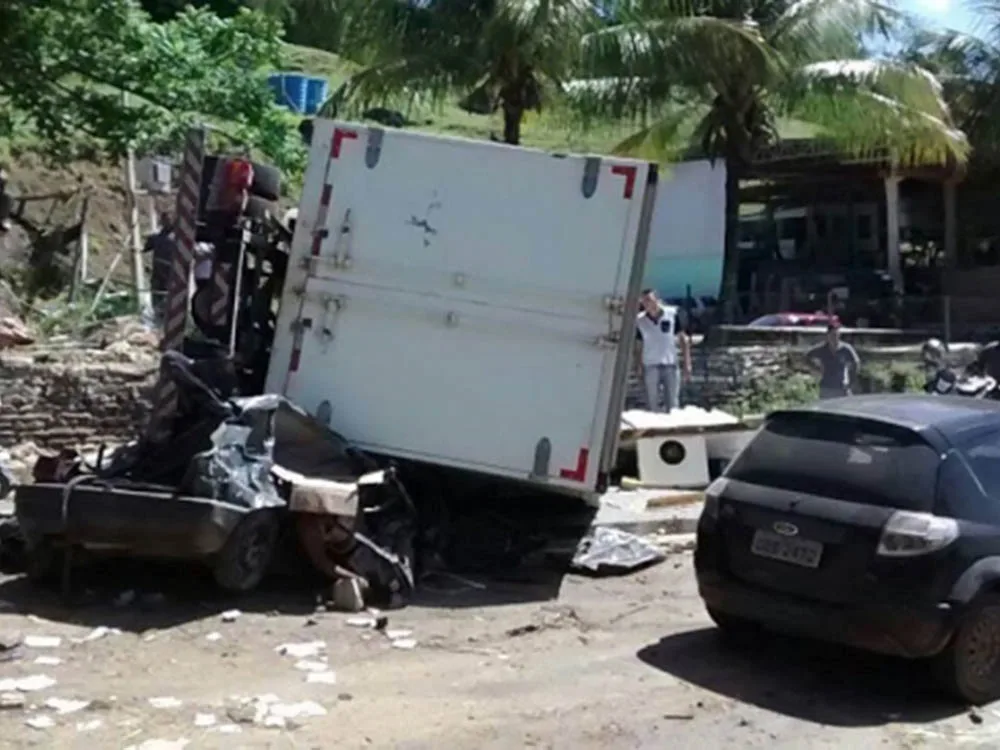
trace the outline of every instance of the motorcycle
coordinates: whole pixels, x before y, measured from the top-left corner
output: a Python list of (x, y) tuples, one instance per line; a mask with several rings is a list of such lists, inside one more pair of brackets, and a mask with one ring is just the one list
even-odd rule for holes
[(998, 384), (995, 379), (987, 375), (972, 373), (964, 373), (960, 375), (949, 368), (943, 367), (927, 380), (925, 387), (927, 393), (935, 395), (952, 395), (964, 397), (982, 399), (986, 398), (1000, 399), (1000, 393), (997, 388)]

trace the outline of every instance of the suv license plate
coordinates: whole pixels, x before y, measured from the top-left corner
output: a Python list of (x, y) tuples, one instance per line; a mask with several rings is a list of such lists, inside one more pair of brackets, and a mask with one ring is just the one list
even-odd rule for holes
[(756, 555), (810, 568), (817, 568), (822, 554), (823, 545), (817, 542), (801, 539), (788, 538), (767, 531), (757, 530), (754, 535), (751, 547), (751, 552)]

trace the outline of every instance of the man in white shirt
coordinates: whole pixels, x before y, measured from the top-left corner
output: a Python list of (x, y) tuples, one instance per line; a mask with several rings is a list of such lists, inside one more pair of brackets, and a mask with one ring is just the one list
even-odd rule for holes
[[(681, 374), (686, 382), (691, 374), (690, 342), (679, 320), (679, 311), (677, 307), (662, 303), (654, 290), (648, 289), (642, 292), (641, 303), (642, 310), (637, 319), (636, 336), (640, 351), (637, 360), (641, 365), (647, 400), (647, 408), (651, 411), (669, 412), (679, 407)], [(659, 395), (662, 387), (662, 403)]]

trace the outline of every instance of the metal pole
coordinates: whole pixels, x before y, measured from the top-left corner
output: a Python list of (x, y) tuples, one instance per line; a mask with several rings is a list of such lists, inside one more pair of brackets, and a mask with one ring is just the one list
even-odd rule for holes
[[(126, 186), (129, 211), (129, 222), (133, 284), (140, 316), (144, 320), (151, 319), (152, 307), (150, 294), (145, 282), (142, 260), (142, 240), (136, 180), (135, 159), (134, 151), (130, 146), (127, 150), (126, 169)], [(125, 91), (122, 98), (124, 106), (128, 106), (129, 100), (129, 94)]]
[[(186, 331), (190, 292), (189, 279), (196, 238), (201, 179), (205, 149), (206, 133), (200, 126), (190, 130), (187, 136), (179, 183), (175, 224), (176, 250), (171, 268), (164, 313), (164, 327), (160, 351), (178, 350), (182, 347)], [(164, 433), (176, 406), (176, 387), (162, 372), (154, 396), (154, 405), (150, 423), (149, 436), (155, 439)]]

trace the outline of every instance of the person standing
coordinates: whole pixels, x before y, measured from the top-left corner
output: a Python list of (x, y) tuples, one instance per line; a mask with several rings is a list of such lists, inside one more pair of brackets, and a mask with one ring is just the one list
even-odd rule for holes
[(161, 325), (168, 294), (171, 273), (177, 251), (172, 219), (169, 214), (163, 213), (159, 219), (160, 227), (158, 231), (147, 236), (143, 251), (152, 255), (150, 282), (153, 304), (155, 324)]
[(808, 352), (807, 359), (820, 373), (819, 391), (821, 400), (851, 395), (860, 369), (860, 359), (853, 346), (841, 340), (839, 321), (835, 320), (830, 322), (827, 328), (826, 341)]
[[(668, 412), (679, 407), (681, 376), (687, 381), (691, 378), (690, 342), (680, 322), (678, 307), (661, 303), (654, 289), (647, 289), (642, 292), (641, 303), (642, 309), (637, 319), (636, 339), (640, 351), (636, 361), (640, 363), (648, 410)], [(662, 388), (662, 403), (659, 397)]]

